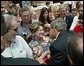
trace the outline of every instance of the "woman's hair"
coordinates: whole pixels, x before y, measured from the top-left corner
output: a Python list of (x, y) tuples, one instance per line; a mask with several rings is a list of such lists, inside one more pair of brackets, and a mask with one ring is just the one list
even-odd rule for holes
[(37, 32), (36, 31), (39, 29), (40, 23), (39, 22), (35, 22), (31, 24), (30, 23), (29, 28), (30, 30), (33, 34)]
[[(49, 12), (47, 8), (45, 7), (44, 6), (41, 10), (40, 16), (39, 17), (39, 21), (40, 21), (44, 24), (45, 24), (45, 20), (43, 14), (47, 11), (49, 15)], [(49, 24), (51, 23), (49, 17), (49, 16), (48, 14), (47, 20)]]

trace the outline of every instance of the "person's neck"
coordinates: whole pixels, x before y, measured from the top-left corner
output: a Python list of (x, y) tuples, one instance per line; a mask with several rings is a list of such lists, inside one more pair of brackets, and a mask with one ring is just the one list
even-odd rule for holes
[(43, 40), (42, 37), (39, 37), (39, 39), (36, 35), (35, 38), (35, 39), (40, 42), (44, 41)]
[(30, 23), (23, 23), (23, 25), (28, 25)]
[(29, 23), (28, 25), (28, 23), (23, 23), (23, 26), (27, 28), (28, 28)]
[(3, 40), (2, 43), (6, 46), (8, 46), (11, 42), (4, 37), (3, 36)]
[(48, 24), (48, 22), (49, 21), (45, 20), (45, 24)]
[(56, 32), (56, 34), (52, 39), (53, 41), (57, 39), (60, 33), (61, 32)]
[(3, 52), (6, 47), (10, 44), (10, 40), (9, 42), (6, 38), (2, 37), (4, 38), (1, 40), (1, 52)]

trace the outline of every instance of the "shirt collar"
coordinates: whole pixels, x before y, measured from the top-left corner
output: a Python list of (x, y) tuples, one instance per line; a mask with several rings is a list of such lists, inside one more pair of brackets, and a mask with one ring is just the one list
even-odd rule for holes
[(54, 38), (54, 42), (58, 37), (60, 33), (59, 31), (58, 34), (57, 33), (55, 40)]

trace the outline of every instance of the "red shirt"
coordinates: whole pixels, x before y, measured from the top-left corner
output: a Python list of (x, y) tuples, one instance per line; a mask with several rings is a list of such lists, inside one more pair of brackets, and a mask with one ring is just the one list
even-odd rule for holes
[(77, 25), (74, 29), (73, 31), (77, 33), (82, 32), (83, 32), (83, 29), (79, 27), (81, 26)]

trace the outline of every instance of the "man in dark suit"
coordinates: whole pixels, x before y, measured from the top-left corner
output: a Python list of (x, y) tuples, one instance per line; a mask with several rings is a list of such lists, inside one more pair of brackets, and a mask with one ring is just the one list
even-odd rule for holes
[(63, 18), (67, 25), (67, 30), (69, 30), (73, 21), (74, 18), (77, 14), (77, 9), (75, 8), (72, 9), (70, 14), (68, 11), (67, 13), (66, 8), (62, 8), (61, 6), (60, 10), (61, 14), (60, 16)]
[(53, 38), (53, 41), (50, 47), (51, 58), (50, 59), (48, 63), (48, 65), (64, 65), (68, 63), (67, 60), (68, 62), (67, 57), (66, 49), (67, 43), (67, 39), (70, 34), (71, 33), (73, 32), (69, 31), (64, 30), (67, 28), (64, 26), (64, 22), (63, 18), (59, 18), (55, 20), (56, 21), (51, 22), (50, 37), (52, 40)]
[[(1, 65), (40, 65), (39, 62), (36, 61), (28, 58), (14, 58), (14, 59), (10, 57), (11, 58), (4, 58), (2, 55), (1, 57)], [(5, 47), (3, 43), (3, 39), (5, 39), (3, 37), (7, 30), (6, 29), (6, 25), (4, 17), (1, 15), (1, 51), (2, 53), (5, 48), (3, 47)]]
[(67, 25), (67, 30), (69, 30), (73, 21), (74, 17), (77, 16), (77, 10), (78, 9), (74, 8), (71, 10), (71, 14), (70, 15), (66, 15), (65, 21)]
[(75, 18), (70, 15), (68, 15), (67, 17), (66, 15), (65, 21), (67, 25), (67, 32), (69, 30), (73, 21), (73, 18)]

